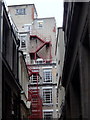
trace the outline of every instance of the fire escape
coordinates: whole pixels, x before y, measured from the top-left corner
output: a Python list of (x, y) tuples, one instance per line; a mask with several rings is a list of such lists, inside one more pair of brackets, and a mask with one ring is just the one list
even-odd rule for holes
[[(30, 39), (34, 40), (37, 39), (41, 42), (41, 44), (37, 46), (37, 47), (34, 51), (30, 51), (30, 55), (32, 60), (33, 58), (36, 62), (36, 59), (41, 58), (44, 60), (45, 58), (42, 56), (37, 53), (42, 49), (42, 48), (46, 46), (46, 47), (50, 48), (49, 52), (50, 50), (49, 56), (49, 60), (46, 58), (45, 62), (52, 62), (51, 48), (51, 37), (50, 36), (48, 37), (44, 37), (41, 35), (35, 30), (33, 30), (30, 35)], [(45, 56), (45, 55), (44, 54), (44, 56)]]
[[(42, 101), (39, 91), (38, 85), (40, 73), (39, 74), (39, 69), (35, 68), (36, 67), (32, 68), (31, 65), (27, 65), (29, 76), (30, 77), (35, 76), (34, 80), (36, 81), (35, 85), (35, 89), (31, 89), (33, 88), (29, 87), (29, 99), (31, 102), (31, 115), (29, 117), (30, 120), (36, 119), (39, 118), (37, 119), (41, 119), (43, 118), (42, 111)], [(33, 40), (37, 39), (41, 42), (37, 47), (37, 48), (33, 50), (35, 51), (30, 51), (30, 55), (31, 59), (35, 61), (35, 63), (38, 58), (42, 58), (44, 60), (45, 56), (44, 59), (42, 55), (41, 57), (38, 53), (41, 49), (42, 51), (43, 46), (44, 48), (45, 46), (50, 48), (49, 58), (50, 56), (50, 58), (47, 62), (47, 60), (43, 61), (46, 62), (44, 63), (51, 62), (52, 59), (51, 54), (51, 41), (47, 41), (47, 40), (46, 38), (42, 38), (40, 35), (35, 32), (31, 34), (30, 35), (30, 40), (31, 40), (35, 41)]]
[(39, 94), (38, 84), (39, 78), (39, 70), (37, 69), (32, 70), (30, 66), (31, 65), (27, 65), (30, 78), (32, 75), (37, 76), (35, 77), (36, 81), (36, 87), (35, 85), (36, 88), (35, 89), (29, 88), (29, 99), (31, 102), (31, 115), (29, 117), (30, 120), (37, 119), (37, 118), (40, 119), (42, 118), (42, 100)]

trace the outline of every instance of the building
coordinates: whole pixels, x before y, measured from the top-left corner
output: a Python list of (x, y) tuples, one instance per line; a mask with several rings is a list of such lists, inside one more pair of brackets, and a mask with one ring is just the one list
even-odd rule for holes
[(18, 74), (18, 52), (19, 42), (18, 38), (14, 32), (15, 32), (14, 28), (11, 25), (10, 20), (7, 13), (5, 5), (3, 2), (0, 2), (0, 57), (0, 63), (1, 67), (0, 70), (1, 76), (0, 82), (2, 83), (0, 88), (2, 92), (2, 95), (0, 95), (0, 119), (4, 120), (13, 119), (11, 120), (20, 119), (20, 94), (21, 88), (19, 83)]
[[(23, 21), (21, 26), (25, 26), (27, 23), (29, 26), (29, 30), (24, 27), (23, 31), (22, 28), (18, 26), (20, 25), (16, 22), (16, 26), (18, 27), (20, 35), (21, 35), (20, 50), (22, 50), (25, 57), (30, 77), (29, 87), (29, 91), (30, 95), (29, 98), (32, 102), (31, 103), (32, 109), (30, 117), (32, 119), (38, 116), (39, 118), (43, 117), (46, 119), (53, 118), (57, 118), (57, 113), (58, 109), (57, 104), (57, 97), (56, 93), (57, 89), (56, 74), (56, 62), (55, 53), (56, 35), (56, 24), (55, 19), (54, 17), (46, 18), (37, 18), (35, 14), (33, 21), (31, 17), (31, 19), (28, 23), (26, 22), (29, 16), (28, 15), (28, 10), (26, 6), (24, 5), (17, 5), (15, 6), (9, 6), (9, 10), (11, 14), (11, 16), (14, 22), (16, 21), (16, 18), (18, 15), (18, 21), (20, 16), (21, 18), (22, 16), (22, 21)], [(22, 6), (23, 9), (25, 7), (25, 12), (26, 11), (27, 11), (25, 15), (20, 14), (16, 15), (15, 11), (17, 11), (17, 7), (19, 9), (21, 9), (21, 6)], [(40, 109), (36, 108), (38, 109), (35, 111), (34, 106), (36, 107), (34, 103), (35, 103), (34, 99), (36, 99), (36, 98), (32, 96), (35, 96), (35, 92), (38, 99), (36, 101), (38, 104)], [(31, 9), (32, 4), (31, 5), (25, 5), (27, 6), (29, 6)], [(32, 10), (30, 14), (34, 14), (32, 12)], [(24, 34), (26, 35), (24, 38)], [(41, 111), (43, 111), (43, 115), (42, 113)], [(36, 116), (33, 114), (37, 114)], [(34, 10), (36, 13), (37, 13), (35, 10)], [(33, 8), (35, 9), (35, 7)], [(14, 9), (14, 13), (13, 11)]]
[(56, 64), (55, 57), (53, 49), (54, 47), (56, 47), (51, 45), (55, 45), (55, 31), (53, 31), (53, 30), (55, 26), (55, 18), (41, 18), (39, 19), (35, 19), (31, 28), (30, 34), (30, 38), (28, 44), (29, 42), (27, 49), (30, 56), (30, 68), (28, 69), (31, 69), (33, 74), (31, 74), (30, 81), (30, 85), (29, 85), (31, 89), (35, 89), (35, 87), (37, 83), (36, 75), (35, 75), (34, 71), (38, 70), (38, 78), (39, 76), (38, 83), (38, 88), (40, 92), (40, 95), (42, 99), (43, 105), (42, 110), (43, 108), (43, 117), (46, 119), (52, 117), (52, 118), (56, 118), (57, 113), (56, 108), (57, 110), (56, 100), (57, 96), (56, 95), (54, 99), (53, 96), (56, 92), (57, 91), (56, 88), (57, 84), (56, 83), (56, 73), (55, 75), (56, 69)]
[(34, 4), (25, 4), (21, 5), (16, 5), (8, 6), (9, 11), (7, 11), (11, 14), (10, 15), (14, 22), (17, 26), (19, 33), (26, 32), (24, 31), (29, 31), (30, 30), (30, 26), (33, 22), (34, 19), (37, 18), (37, 12)]
[(28, 52), (30, 56), (30, 69), (31, 69), (33, 74), (31, 74), (30, 81), (30, 89), (35, 89), (37, 82), (36, 76), (34, 72), (37, 70), (38, 70), (38, 89), (40, 93), (40, 95), (42, 99), (42, 103), (43, 107), (42, 106), (43, 114), (43, 118), (48, 119), (57, 118), (57, 113), (58, 109), (57, 104), (57, 89), (56, 72), (56, 68), (55, 51), (55, 43), (56, 39), (55, 32), (56, 34), (55, 28), (56, 30), (55, 22), (55, 18), (41, 18), (39, 19), (35, 19), (35, 21), (33, 23), (30, 34), (30, 38), (28, 43), (31, 43), (29, 44), (28, 45)]
[(0, 1), (0, 119), (3, 120), (20, 120), (23, 118), (27, 118), (30, 112), (29, 113), (30, 107), (30, 103), (28, 100), (28, 80), (29, 82), (28, 72), (23, 55), (18, 51), (19, 49), (19, 45), (20, 41), (18, 38), (18, 30), (17, 28), (8, 14), (6, 5), (5, 4), (5, 3)]
[(27, 38), (27, 34), (30, 33), (31, 27), (32, 23), (33, 25), (33, 21), (36, 17), (37, 19), (38, 14), (37, 16), (37, 12), (34, 4), (25, 4), (21, 5), (16, 5), (8, 6), (8, 12), (13, 21), (17, 27), (18, 29), (19, 37), (20, 41), (20, 45), (19, 50), (23, 51), (24, 56), (27, 58), (26, 60), (30, 59), (28, 57), (26, 46), (27, 42), (26, 40)]
[(55, 55), (55, 51), (56, 37), (56, 22), (54, 17), (51, 17), (47, 18), (38, 18), (34, 19), (31, 29), (30, 33), (31, 35), (35, 35), (35, 34), (44, 40), (48, 42), (49, 41), (51, 41), (51, 44), (52, 48), (51, 53), (52, 61), (56, 61)]
[(24, 56), (22, 52), (23, 51), (19, 51), (19, 81), (22, 88), (21, 92), (21, 96), (19, 97), (21, 97), (20, 108), (21, 115), (21, 119), (27, 119), (30, 114), (30, 111), (31, 101), (28, 100), (28, 87), (29, 77), (27, 68)]
[(63, 72), (62, 79), (62, 84), (65, 88), (65, 105), (64, 110), (66, 111), (63, 117), (63, 118), (72, 120), (73, 119), (81, 119), (79, 120), (86, 119), (90, 119), (90, 103), (89, 105), (90, 97), (90, 75), (90, 36), (89, 38), (90, 30), (90, 2), (69, 2), (65, 2), (64, 4), (64, 8), (63, 27), (64, 34), (65, 48), (65, 56)]
[(62, 113), (65, 100), (65, 90), (61, 83), (62, 79), (62, 75), (64, 62), (65, 47), (64, 38), (64, 34), (62, 26), (60, 29), (60, 26), (57, 30), (57, 34), (56, 47), (55, 51), (56, 57), (56, 61), (57, 65), (56, 63), (57, 69), (57, 71), (56, 75), (57, 79), (57, 89), (58, 103), (58, 118), (61, 118), (62, 117)]
[[(33, 90), (37, 84), (37, 78), (35, 74), (35, 71), (38, 70), (38, 89), (40, 93), (41, 99), (42, 97), (43, 107), (42, 106), (43, 114), (43, 118), (48, 119), (57, 118), (57, 110), (58, 112), (57, 103), (57, 97), (56, 93), (57, 89), (56, 72), (56, 67), (55, 52), (54, 53), (55, 47), (55, 42), (56, 38), (55, 33), (55, 18), (41, 18), (39, 19), (35, 19), (31, 28), (30, 35), (30, 37), (27, 43), (28, 43), (27, 50), (30, 56), (30, 69), (32, 70), (30, 80), (30, 85), (29, 83), (30, 89), (32, 89)], [(56, 95), (55, 96), (55, 97), (52, 96)]]

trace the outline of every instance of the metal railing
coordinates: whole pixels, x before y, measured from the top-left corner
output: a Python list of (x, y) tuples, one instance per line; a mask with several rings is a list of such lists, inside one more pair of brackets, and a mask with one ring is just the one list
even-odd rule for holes
[(52, 61), (50, 60), (52, 59), (43, 59), (42, 61), (32, 60), (31, 59), (31, 64), (42, 64), (46, 63), (50, 61), (52, 62), (49, 63), (56, 63), (56, 61)]
[(36, 30), (35, 29), (31, 29), (30, 34), (31, 35), (35, 35), (39, 37), (39, 38), (43, 40), (43, 42), (47, 42), (51, 41), (51, 36), (49, 36), (45, 37)]

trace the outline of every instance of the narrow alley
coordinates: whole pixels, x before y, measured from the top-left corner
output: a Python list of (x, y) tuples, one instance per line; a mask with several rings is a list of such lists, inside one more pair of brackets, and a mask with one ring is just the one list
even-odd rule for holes
[(36, 8), (35, 4), (28, 4), (6, 5), (5, 1), (0, 0), (0, 120), (61, 120), (90, 120), (89, 108), (90, 109), (89, 103), (90, 99), (89, 89), (90, 69), (90, 35), (89, 37), (90, 31), (90, 2), (78, 2), (71, 0), (71, 2), (64, 0), (63, 3), (63, 19), (62, 26), (58, 27), (55, 16), (46, 17), (38, 18), (38, 12)]

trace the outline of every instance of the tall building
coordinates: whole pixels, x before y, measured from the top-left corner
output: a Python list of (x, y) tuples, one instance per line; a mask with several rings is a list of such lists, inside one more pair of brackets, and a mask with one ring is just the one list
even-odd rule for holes
[(7, 9), (7, 7), (3, 1), (0, 1), (0, 120), (14, 120), (18, 119), (20, 120), (28, 117), (30, 108), (30, 101), (28, 101), (28, 81), (29, 83), (28, 71), (26, 65), (25, 60), (23, 56), (19, 50), (19, 41), (17, 32), (17, 28), (8, 14)]
[(51, 56), (53, 61), (55, 61), (56, 60), (55, 55), (55, 51), (56, 37), (56, 22), (54, 17), (50, 17), (48, 18), (38, 18), (34, 19), (31, 29), (30, 34), (33, 35), (33, 34), (36, 35), (34, 34), (38, 35), (41, 39), (43, 39), (48, 42), (49, 41), (51, 41), (51, 46), (52, 46), (51, 50), (52, 48), (51, 52)]
[[(56, 72), (56, 63), (54, 55), (53, 47), (56, 47), (51, 45), (55, 45), (55, 31), (53, 30), (55, 26), (55, 19), (53, 18), (41, 18), (43, 19), (39, 19), (35, 20), (36, 24), (34, 23), (36, 28), (37, 27), (39, 28), (35, 30), (32, 27), (30, 35), (30, 47), (28, 47), (30, 52), (30, 56), (31, 64), (30, 68), (34, 71), (35, 69), (39, 71), (38, 87), (40, 94), (41, 97), (43, 102), (43, 108), (42, 106), (43, 112), (43, 118), (47, 119), (52, 118), (57, 118), (57, 95), (56, 91), (57, 91)], [(37, 83), (36, 76), (33, 72), (33, 75), (30, 78), (30, 88), (34, 90)], [(41, 23), (41, 25), (39, 26), (38, 25), (40, 21)], [(44, 38), (44, 33), (48, 34), (47, 35), (46, 34)], [(41, 34), (39, 33), (42, 32)], [(52, 39), (53, 37), (53, 41)], [(49, 36), (50, 35), (52, 36)], [(48, 36), (50, 37), (47, 37)]]
[(21, 87), (19, 83), (18, 74), (18, 48), (19, 46), (18, 41), (19, 43), (18, 38), (14, 32), (14, 30), (12, 26), (11, 25), (10, 20), (7, 13), (5, 5), (3, 2), (0, 2), (0, 119), (5, 120), (11, 119), (15, 120), (16, 119), (20, 119), (20, 95)]
[(63, 107), (65, 102), (65, 89), (62, 85), (61, 80), (62, 82), (62, 76), (63, 70), (64, 60), (65, 50), (64, 35), (63, 28), (61, 27), (60, 29), (60, 26), (57, 30), (57, 34), (56, 47), (55, 51), (56, 57), (56, 61), (57, 65), (56, 63), (57, 69), (56, 77), (57, 81), (57, 89), (58, 103), (58, 118), (62, 118)]
[[(28, 5), (21, 5), (9, 6), (9, 11), (12, 18), (14, 22), (15, 22), (20, 34), (20, 50), (22, 50), (26, 60), (26, 62), (28, 69), (30, 78), (29, 85), (29, 99), (33, 102), (31, 103), (32, 109), (31, 114), (29, 117), (32, 119), (36, 117), (48, 119), (57, 118), (58, 107), (57, 106), (57, 90), (56, 71), (56, 62), (55, 53), (56, 35), (56, 22), (54, 17), (48, 18), (37, 18), (37, 13), (34, 5), (30, 4)], [(35, 102), (37, 103), (35, 106)], [(43, 110), (43, 115), (42, 113)]]
[(90, 35), (90, 2), (65, 2), (64, 5), (64, 9), (63, 28), (64, 33), (65, 49), (65, 56), (63, 72), (62, 79), (62, 84), (65, 88), (65, 101), (64, 114), (63, 118), (71, 120), (74, 119), (79, 119), (81, 120), (86, 119), (90, 119), (90, 79)]

